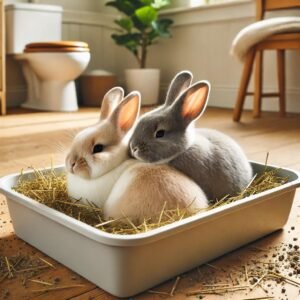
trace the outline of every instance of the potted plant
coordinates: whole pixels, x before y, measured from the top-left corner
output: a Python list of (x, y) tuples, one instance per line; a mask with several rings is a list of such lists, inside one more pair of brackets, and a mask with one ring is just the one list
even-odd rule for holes
[(164, 7), (170, 4), (170, 0), (117, 0), (113, 1), (109, 1), (106, 5), (114, 7), (124, 15), (114, 22), (120, 27), (120, 34), (112, 34), (112, 37), (117, 44), (125, 47), (133, 54), (137, 61), (140, 69), (129, 69), (125, 70), (125, 82), (128, 90), (139, 90), (142, 95), (142, 103), (148, 105), (157, 103), (159, 91), (159, 84), (160, 70), (146, 68), (147, 57), (148, 51), (148, 47), (154, 44), (159, 37), (167, 38), (171, 36), (169, 29), (170, 25), (174, 22), (170, 19), (164, 18), (158, 18), (159, 11)]

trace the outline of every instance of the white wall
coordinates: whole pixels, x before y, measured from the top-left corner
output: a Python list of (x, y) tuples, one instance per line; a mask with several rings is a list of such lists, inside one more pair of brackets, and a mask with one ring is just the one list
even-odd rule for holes
[(29, 0), (28, 2), (43, 4), (61, 5), (65, 10), (82, 11), (90, 11), (94, 12), (107, 11), (108, 8), (105, 6), (106, 0)]
[(98, 12), (103, 11), (107, 11), (109, 8), (105, 6), (105, 3), (109, 0), (4, 0), (5, 4), (20, 3), (18, 2), (29, 3), (46, 4), (55, 5), (59, 5), (63, 7), (64, 9), (69, 10), (93, 11), (97, 11)]
[[(166, 88), (170, 80), (178, 70), (189, 69), (194, 73), (196, 79), (209, 79), (212, 84), (212, 93), (209, 105), (227, 107), (233, 107), (242, 70), (242, 65), (235, 59), (229, 55), (230, 46), (233, 39), (240, 29), (254, 21), (255, 10), (254, 1), (242, 0), (227, 4), (223, 4), (187, 9), (178, 8), (164, 11), (165, 16), (170, 17), (175, 21), (172, 31), (173, 39), (162, 40), (150, 49), (148, 67), (161, 67), (162, 75), (162, 91)], [(113, 22), (114, 16), (109, 11), (105, 10), (104, 1), (96, 0), (83, 1), (75, 0), (39, 0), (39, 2), (58, 4), (62, 2), (65, 8), (63, 19), (63, 39), (88, 41), (91, 49), (92, 57), (88, 70), (101, 68), (117, 73), (121, 85), (123, 82), (123, 70), (128, 67), (137, 67), (135, 60), (127, 50), (115, 45), (110, 37), (114, 27)], [(287, 54), (287, 107), (289, 111), (300, 111), (300, 91), (298, 85), (300, 58), (300, 53), (292, 52)], [(265, 74), (265, 91), (273, 91), (277, 89), (276, 72), (276, 62), (274, 54), (266, 55)], [(266, 98), (263, 102), (263, 108), (270, 110), (277, 110), (278, 100)], [(22, 89), (16, 80), (14, 84), (9, 85), (9, 91), (15, 91), (8, 94), (16, 96)], [(250, 108), (251, 99), (246, 104)]]
[[(160, 62), (159, 65), (164, 65), (164, 84), (167, 84), (169, 80), (177, 70), (184, 69), (191, 69), (198, 79), (208, 79), (212, 84), (212, 91), (209, 105), (232, 108), (234, 105), (242, 69), (242, 64), (229, 54), (231, 43), (235, 36), (241, 29), (254, 21), (255, 11), (255, 6), (253, 1), (237, 1), (235, 3), (195, 8), (186, 11), (178, 10), (166, 14), (174, 19), (173, 39), (158, 45), (153, 54), (159, 58)], [(295, 111), (300, 112), (300, 91), (299, 87), (300, 67), (300, 53), (293, 51), (287, 53), (286, 65), (287, 93), (287, 110), (293, 112)], [(264, 64), (264, 88), (266, 92), (277, 91), (276, 62), (275, 51), (271, 51), (265, 54)], [(263, 109), (268, 110), (278, 110), (278, 99), (267, 98), (263, 100)], [(286, 15), (291, 14), (300, 16), (299, 10), (283, 12)], [(252, 108), (252, 97), (248, 97), (246, 104), (246, 108)], [(277, 13), (267, 14), (267, 17), (274, 17)], [(249, 88), (252, 89), (252, 81)]]

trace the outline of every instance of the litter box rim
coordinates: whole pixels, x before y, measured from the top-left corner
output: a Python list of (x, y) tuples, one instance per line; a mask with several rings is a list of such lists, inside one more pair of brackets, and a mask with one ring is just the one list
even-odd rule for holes
[[(265, 165), (254, 161), (250, 161), (253, 169), (261, 169), (265, 167), (279, 170), (279, 175), (293, 178), (282, 185), (251, 196), (246, 197), (242, 199), (226, 205), (215, 208), (211, 210), (199, 213), (179, 221), (150, 230), (147, 232), (125, 235), (107, 233), (75, 219), (19, 193), (12, 189), (21, 175), (20, 173), (11, 174), (0, 178), (0, 190), (7, 198), (16, 202), (68, 228), (98, 242), (112, 246), (127, 247), (131, 247), (148, 244), (153, 242), (192, 228), (200, 224), (212, 221), (223, 216), (256, 204), (258, 202), (264, 201), (272, 197), (294, 190), (300, 186), (300, 172), (287, 168), (282, 168), (272, 165)], [(65, 168), (64, 165), (58, 165), (53, 167), (36, 169), (40, 171), (46, 172), (52, 169), (59, 172), (63, 172)], [(33, 169), (21, 173), (26, 176), (34, 173)]]

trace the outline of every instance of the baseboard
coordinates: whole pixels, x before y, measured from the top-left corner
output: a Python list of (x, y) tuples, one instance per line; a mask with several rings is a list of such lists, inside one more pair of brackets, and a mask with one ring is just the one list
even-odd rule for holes
[(15, 86), (7, 87), (7, 107), (18, 107), (25, 101), (27, 92), (27, 87), (24, 85), (17, 85), (19, 86)]
[[(237, 93), (237, 87), (214, 86), (212, 90), (209, 105), (213, 107), (233, 108), (235, 104)], [(300, 88), (289, 88), (286, 92), (286, 108), (287, 112), (300, 113)], [(262, 111), (279, 111), (279, 101), (277, 97), (273, 98), (264, 98), (262, 102)], [(246, 99), (244, 108), (252, 110), (253, 106), (253, 96), (247, 96)], [(266, 88), (265, 91), (267, 93), (276, 91), (276, 89)]]
[[(237, 94), (237, 87), (217, 85), (214, 86), (213, 85), (209, 101), (208, 106), (213, 107), (228, 108), (232, 109), (234, 107)], [(300, 113), (300, 88), (289, 88), (286, 92), (286, 108), (287, 112), (296, 113)], [(279, 111), (279, 103), (278, 98), (264, 98), (262, 102), (262, 111)], [(248, 96), (245, 102), (244, 109), (248, 109), (252, 110), (253, 106), (253, 96)], [(162, 102), (166, 94), (168, 84), (162, 84), (160, 93)], [(265, 91), (267, 93), (276, 91), (276, 89), (266, 88)]]

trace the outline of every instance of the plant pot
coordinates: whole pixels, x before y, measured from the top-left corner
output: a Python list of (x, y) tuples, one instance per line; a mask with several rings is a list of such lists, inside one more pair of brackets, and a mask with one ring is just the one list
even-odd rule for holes
[(125, 81), (128, 93), (134, 90), (140, 91), (142, 98), (142, 105), (153, 105), (158, 103), (159, 90), (160, 76), (160, 69), (125, 69)]

